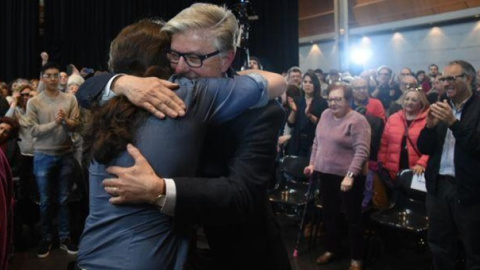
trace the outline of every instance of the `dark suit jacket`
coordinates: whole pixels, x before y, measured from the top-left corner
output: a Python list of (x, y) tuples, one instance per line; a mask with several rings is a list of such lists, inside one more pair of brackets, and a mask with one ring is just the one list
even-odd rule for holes
[(175, 222), (192, 222), (204, 225), (207, 238), (214, 258), (222, 264), (222, 269), (251, 269), (256, 266), (260, 269), (289, 269), (289, 261), (281, 239), (280, 229), (271, 210), (267, 195), (267, 188), (273, 174), (278, 131), (283, 123), (283, 111), (275, 101), (271, 101), (267, 107), (248, 111), (237, 118), (217, 128), (211, 128), (203, 153), (205, 164), (202, 165), (204, 176), (214, 177), (223, 176), (218, 178), (174, 178), (177, 189), (177, 199), (175, 217)]
[(450, 126), (441, 122), (434, 128), (429, 128), (425, 127), (421, 132), (418, 139), (417, 144), (419, 151), (430, 156), (425, 172), (426, 186), (428, 193), (435, 196), (437, 193), (437, 177), (439, 173), (441, 158), (446, 135), (448, 128), (452, 131), (455, 141), (454, 157), (456, 194), (460, 203), (464, 205), (476, 205), (480, 204), (480, 185), (478, 169), (480, 166), (480, 98), (473, 94), (465, 104), (462, 110), (461, 119)]
[[(290, 269), (289, 259), (282, 240), (279, 226), (271, 210), (267, 194), (267, 188), (273, 174), (278, 132), (284, 121), (284, 112), (276, 101), (270, 101), (266, 107), (247, 111), (235, 119), (216, 127), (210, 126), (203, 152), (202, 178), (174, 178), (177, 194), (174, 220), (176, 224), (199, 224), (204, 226), (214, 263), (204, 269)], [(82, 85), (77, 94), (80, 104), (87, 107), (99, 97), (111, 74), (105, 74), (89, 79)]]

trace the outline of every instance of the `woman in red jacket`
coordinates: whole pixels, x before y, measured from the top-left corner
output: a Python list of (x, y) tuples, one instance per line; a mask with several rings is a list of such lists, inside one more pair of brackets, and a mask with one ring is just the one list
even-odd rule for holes
[(398, 172), (404, 169), (412, 169), (416, 175), (424, 172), (428, 161), (428, 156), (420, 154), (417, 147), (417, 140), (421, 130), (423, 129), (426, 123), (426, 118), (429, 106), (429, 103), (424, 92), (413, 89), (408, 89), (404, 94), (403, 110), (399, 111), (388, 118), (382, 137), (380, 149), (378, 155), (378, 161), (381, 162), (383, 167), (388, 170), (392, 179), (395, 179)]

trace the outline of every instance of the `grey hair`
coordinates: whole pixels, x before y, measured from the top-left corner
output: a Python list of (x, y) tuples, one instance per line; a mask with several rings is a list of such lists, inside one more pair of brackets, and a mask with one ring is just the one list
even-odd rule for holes
[(214, 38), (214, 45), (216, 49), (223, 53), (227, 52), (231, 50), (236, 51), (236, 44), (238, 33), (238, 23), (233, 13), (224, 6), (219, 6), (211, 4), (201, 3), (196, 3), (183, 10), (165, 24), (162, 30), (170, 35), (181, 33), (191, 30), (209, 30)]
[(295, 66), (291, 67), (287, 72), (287, 78), (290, 78), (290, 74), (293, 72), (297, 72), (301, 74), (302, 74), (302, 72), (299, 67)]
[(401, 83), (405, 83), (403, 81), (407, 79), (413, 79), (417, 85), (418, 81), (417, 80), (413, 75), (407, 75), (403, 77), (401, 81)]
[(462, 60), (455, 60), (448, 63), (449, 66), (454, 65), (459, 65), (462, 67), (463, 71), (466, 75), (471, 77), (472, 79), (470, 87), (471, 87), (471, 91), (474, 91), (476, 88), (476, 72), (474, 68), (469, 62)]
[(353, 79), (350, 84), (353, 86), (353, 84), (357, 82), (362, 81), (366, 82), (368, 86), (369, 81), (363, 78), (358, 76), (354, 76)]

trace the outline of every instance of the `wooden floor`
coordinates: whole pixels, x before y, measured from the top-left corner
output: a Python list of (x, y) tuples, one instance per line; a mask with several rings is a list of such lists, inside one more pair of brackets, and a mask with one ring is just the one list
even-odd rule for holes
[[(364, 269), (392, 270), (403, 269), (426, 270), (430, 269), (430, 258), (428, 250), (424, 251), (418, 250), (414, 242), (415, 238), (404, 237), (403, 235), (397, 236), (389, 234), (390, 241), (387, 245), (382, 239), (376, 239), (370, 242), (369, 249), (371, 262)], [(343, 259), (339, 259), (328, 265), (321, 266), (315, 265), (315, 260), (323, 251), (323, 238), (320, 236), (315, 246), (309, 248), (307, 243), (304, 239), (301, 243), (299, 250), (299, 254), (297, 258), (292, 257), (294, 245), (297, 235), (298, 222), (285, 217), (278, 217), (280, 224), (282, 225), (284, 238), (291, 258), (292, 270), (314, 270), (323, 269), (328, 270), (347, 269), (349, 264), (348, 254), (345, 255)], [(44, 259), (37, 258), (36, 253), (36, 248), (31, 243), (31, 247), (15, 253), (11, 260), (10, 266), (10, 270), (66, 270), (69, 262), (75, 260), (75, 256), (69, 255), (64, 251), (57, 248), (53, 249), (48, 257)]]

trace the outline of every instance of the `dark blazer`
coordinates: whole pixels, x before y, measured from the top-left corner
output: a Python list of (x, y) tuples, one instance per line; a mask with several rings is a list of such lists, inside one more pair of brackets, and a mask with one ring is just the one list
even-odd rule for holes
[[(273, 174), (278, 134), (284, 120), (284, 112), (276, 101), (270, 101), (266, 107), (250, 110), (230, 121), (219, 126), (210, 126), (203, 152), (202, 178), (174, 178), (177, 193), (174, 221), (177, 225), (188, 224), (203, 224), (214, 262), (203, 269), (290, 269), (289, 259), (281, 235), (279, 226), (271, 210), (267, 195), (267, 188)], [(82, 85), (77, 94), (80, 105), (87, 106), (97, 99), (112, 74), (103, 74), (88, 80)]]
[(267, 195), (267, 188), (273, 174), (276, 149), (277, 133), (283, 122), (283, 111), (275, 101), (271, 101), (267, 107), (248, 111), (237, 118), (217, 128), (212, 128), (205, 145), (204, 158), (205, 164), (202, 165), (204, 175), (221, 178), (175, 178), (177, 197), (175, 217), (175, 222), (192, 222), (204, 225), (206, 236), (215, 260), (221, 262), (221, 269), (290, 269), (288, 257), (281, 239), (280, 229), (271, 210)]
[(454, 152), (455, 178), (456, 190), (459, 201), (465, 205), (480, 204), (480, 174), (478, 170), (480, 167), (480, 97), (473, 95), (465, 104), (462, 112), (461, 119), (449, 127), (445, 123), (441, 122), (434, 128), (429, 128), (425, 127), (421, 132), (417, 142), (418, 149), (423, 154), (430, 155), (425, 174), (427, 191), (430, 194), (435, 195), (437, 190), (437, 177), (440, 167), (441, 157), (447, 129), (451, 129), (456, 140)]

